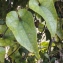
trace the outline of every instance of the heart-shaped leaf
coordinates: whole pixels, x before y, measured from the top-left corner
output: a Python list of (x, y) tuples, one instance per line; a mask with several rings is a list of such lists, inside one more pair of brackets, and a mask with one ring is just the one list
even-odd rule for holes
[[(54, 11), (54, 12), (51, 11), (55, 10), (54, 7), (51, 3), (50, 5), (49, 4), (48, 5), (47, 4), (45, 5), (46, 2), (49, 0), (46, 1), (45, 0), (43, 1), (43, 0), (40, 0), (40, 2), (42, 2), (42, 3), (40, 3), (41, 5), (40, 7), (39, 4), (37, 0), (31, 0), (29, 1), (29, 7), (30, 7), (30, 9), (31, 9), (43, 17), (45, 20), (46, 21), (46, 24), (51, 34), (51, 36), (54, 37), (56, 33), (56, 29), (57, 29), (57, 19), (56, 18), (58, 17), (56, 16), (56, 12)], [(42, 5), (43, 2), (45, 3)], [(51, 8), (50, 5), (52, 6)], [(54, 15), (53, 13), (55, 13)], [(49, 5), (49, 6), (48, 6)]]
[(54, 1), (52, 0), (39, 0), (39, 2), (41, 5), (42, 6), (46, 7), (48, 10), (49, 8), (49, 10), (52, 14), (55, 19), (57, 19), (57, 15), (54, 5)]
[[(37, 43), (37, 37), (36, 30), (34, 24), (33, 18), (31, 13), (28, 11), (24, 9), (20, 9), (20, 10), (17, 11), (19, 12), (13, 11), (12, 11), (7, 14), (6, 21), (7, 26), (8, 26), (13, 33), (17, 41), (24, 47), (31, 52), (34, 52), (37, 58), (39, 58), (38, 48)], [(19, 17), (18, 18), (18, 16), (19, 16)]]

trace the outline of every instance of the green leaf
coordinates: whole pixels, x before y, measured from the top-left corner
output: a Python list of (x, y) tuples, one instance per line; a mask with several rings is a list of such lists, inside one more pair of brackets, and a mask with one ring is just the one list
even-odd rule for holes
[(0, 62), (4, 62), (5, 54), (5, 49), (2, 47), (0, 47)]
[(40, 23), (39, 22), (38, 29), (40, 32), (43, 32), (44, 24)]
[(0, 19), (0, 25), (6, 24), (4, 23), (6, 22)]
[(57, 14), (55, 9), (53, 0), (39, 0), (39, 2), (40, 4), (48, 9), (49, 9), (49, 10), (55, 19), (57, 19)]
[[(35, 0), (30, 0), (29, 3), (29, 5), (30, 9), (31, 9), (40, 15), (45, 19), (46, 23), (47, 26), (50, 32), (52, 37), (54, 37), (56, 33), (57, 23), (57, 19), (56, 14), (55, 10), (53, 13), (52, 11), (56, 9), (52, 8), (55, 7), (51, 5), (53, 4), (50, 4), (52, 7), (48, 7), (48, 6), (44, 4), (40, 6), (38, 5), (39, 3)], [(46, 2), (48, 1), (43, 0)], [(40, 1), (44, 2), (41, 0), (40, 0)], [(54, 12), (55, 14), (53, 14)]]
[(5, 35), (6, 38), (10, 38), (11, 40), (15, 40), (15, 38), (11, 30), (8, 28), (5, 34)]
[(54, 63), (56, 59), (54, 56), (51, 60), (51, 63)]
[[(18, 13), (15, 11), (11, 11), (11, 12), (7, 14), (6, 21), (7, 26), (8, 26), (13, 33), (16, 39), (20, 44), (21, 45), (31, 52), (34, 52), (37, 58), (39, 58), (38, 48), (37, 43), (37, 37), (36, 30), (34, 24), (33, 18), (31, 13), (28, 11), (24, 9), (20, 9), (19, 11), (18, 9)], [(19, 14), (19, 19), (18, 17)]]
[[(41, 42), (40, 44), (43, 48), (45, 48), (43, 47), (48, 48), (49, 42), (50, 41), (44, 41), (46, 42)], [(55, 46), (54, 42), (53, 44), (52, 42), (52, 47)]]
[(6, 25), (0, 25), (0, 34), (3, 34), (5, 31), (7, 27)]
[(45, 55), (44, 53), (45, 57), (49, 59), (49, 56), (46, 52)]
[(63, 39), (63, 34), (62, 25), (62, 21), (60, 20), (59, 22), (58, 20), (57, 31), (56, 33), (61, 40)]
[(5, 38), (0, 38), (0, 46), (7, 46), (15, 44), (13, 40), (11, 38), (7, 38), (3, 39)]
[(40, 45), (44, 48), (48, 48), (49, 42), (41, 42), (41, 44)]

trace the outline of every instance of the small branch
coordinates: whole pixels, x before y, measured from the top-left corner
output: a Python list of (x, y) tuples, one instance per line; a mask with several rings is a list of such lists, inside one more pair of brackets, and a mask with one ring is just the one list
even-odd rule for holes
[(13, 53), (19, 49), (20, 45), (18, 45), (18, 46), (12, 53), (8, 55), (8, 57), (12, 55)]

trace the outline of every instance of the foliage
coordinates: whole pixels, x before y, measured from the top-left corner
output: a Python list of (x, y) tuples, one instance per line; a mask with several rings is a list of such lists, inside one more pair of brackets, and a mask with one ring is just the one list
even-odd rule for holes
[[(53, 0), (16, 0), (18, 1), (14, 0), (0, 0), (0, 63), (37, 63), (35, 62), (39, 63), (39, 60), (42, 63), (55, 63), (56, 58), (57, 59), (60, 59), (60, 63), (62, 63), (63, 59), (62, 60), (63, 55), (63, 50), (62, 52), (63, 46), (63, 42), (62, 44), (63, 36), (63, 11), (62, 13), (63, 6), (60, 7), (60, 4), (63, 5), (61, 1)], [(4, 49), (8, 46), (9, 46), (9, 49), (7, 53), (6, 51), (8, 50)], [(7, 55), (5, 58), (6, 53)], [(44, 35), (45, 33), (45, 37)], [(62, 56), (60, 56), (61, 54)]]

